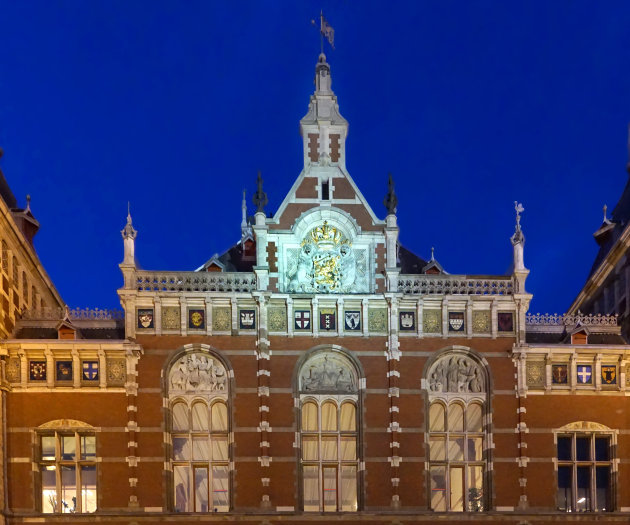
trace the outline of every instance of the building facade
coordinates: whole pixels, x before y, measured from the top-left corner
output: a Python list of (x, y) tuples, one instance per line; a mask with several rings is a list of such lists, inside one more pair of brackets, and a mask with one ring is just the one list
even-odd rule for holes
[(147, 524), (229, 520), (247, 523), (365, 522), (382, 523), (456, 522), (543, 523), (570, 520), (628, 522), (630, 516), (630, 424), (627, 417), (630, 355), (614, 316), (530, 316), (520, 206), (516, 206), (516, 228), (511, 240), (514, 262), (510, 275), (478, 276), (448, 274), (432, 256), (427, 262), (398, 243), (397, 201), (391, 177), (382, 220), (370, 207), (346, 169), (345, 146), (348, 128), (331, 87), (330, 68), (323, 53), (316, 64), (315, 90), (301, 124), (305, 166), (279, 208), (268, 217), (262, 178), (253, 199), (257, 211), (250, 221), (243, 202), (242, 237), (236, 245), (190, 272), (141, 270), (135, 263), (136, 233), (130, 215), (123, 230), (123, 286), (118, 290), (123, 312), (71, 310), (53, 302), (26, 309), (0, 346), (5, 384), (5, 522), (140, 523)]

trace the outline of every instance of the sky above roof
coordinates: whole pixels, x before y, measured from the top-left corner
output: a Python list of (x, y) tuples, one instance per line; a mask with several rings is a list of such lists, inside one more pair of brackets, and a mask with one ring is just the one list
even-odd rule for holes
[(630, 2), (534, 2), (406, 2), (296, 1), (269, 2), (49, 1), (3, 2), (1, 19), (0, 144), (6, 152), (0, 164), (22, 207), (30, 193), (32, 210), (42, 227), (35, 240), (38, 255), (69, 306), (117, 307), (123, 245), (120, 232), (125, 222), (128, 200), (137, 231), (136, 256), (144, 269), (193, 270), (240, 239), (241, 191), (246, 188), (250, 214), (257, 169), (262, 171), (271, 212), (275, 210), (302, 169), (302, 145), (297, 122), (306, 113), (320, 44), (318, 31), (311, 24), (321, 9), (335, 30), (335, 50), (326, 49), (341, 113), (350, 123), (347, 151), (347, 169), (381, 219), (389, 171), (396, 182), (401, 243), (422, 257), (429, 258), (431, 250), (448, 273), (505, 274), (511, 265), (515, 199), (524, 204), (525, 264), (531, 271), (526, 287), (534, 296), (531, 311), (564, 312), (583, 285), (598, 248), (591, 235), (602, 223), (602, 205), (614, 206), (628, 178), (625, 170), (630, 112)]

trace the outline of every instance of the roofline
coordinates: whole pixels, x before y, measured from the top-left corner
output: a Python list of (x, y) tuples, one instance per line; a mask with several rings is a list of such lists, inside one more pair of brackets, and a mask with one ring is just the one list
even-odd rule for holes
[(53, 296), (61, 307), (65, 306), (65, 303), (46, 271), (37, 254), (33, 246), (25, 239), (23, 234), (18, 227), (11, 211), (6, 204), (3, 199), (0, 199), (0, 210), (7, 220), (15, 236), (20, 240), (20, 244), (25, 248), (25, 251), (31, 262), (39, 274), (39, 276), (48, 288)]
[(591, 297), (594, 291), (602, 285), (619, 260), (624, 254), (625, 250), (630, 244), (630, 224), (625, 228), (620, 236), (596, 270), (589, 277), (579, 293), (572, 303), (567, 311), (568, 315), (576, 312), (581, 305)]

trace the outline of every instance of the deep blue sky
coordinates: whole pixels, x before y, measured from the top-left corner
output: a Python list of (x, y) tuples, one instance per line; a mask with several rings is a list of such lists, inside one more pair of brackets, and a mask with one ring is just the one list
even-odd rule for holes
[(531, 271), (527, 287), (534, 295), (532, 311), (564, 311), (582, 286), (597, 249), (591, 234), (601, 225), (603, 203), (613, 208), (626, 182), (627, 128), (630, 117), (630, 3), (565, 1), (489, 2), (440, 1), (380, 2), (333, 1), (309, 2), (7, 1), (0, 0), (0, 144), (6, 152), (0, 164), (22, 206), (30, 192), (33, 212), (43, 226), (36, 238), (37, 252), (66, 302), (72, 306), (119, 306), (115, 291), (123, 282), (117, 265), (122, 259), (121, 233), (129, 199), (138, 235), (135, 252), (146, 269), (191, 270), (240, 239), (240, 192), (246, 187), (250, 205), (257, 170), (262, 170), (271, 210), (275, 210), (303, 167), (298, 121), (306, 113), (319, 47), (318, 32), (309, 23), (322, 9), (336, 32), (336, 50), (327, 53), (341, 110), (351, 127), (346, 151), (348, 170), (380, 217), (384, 216), (383, 198), (389, 170), (394, 174), (399, 196), (398, 212), (402, 244), (426, 258), (434, 245), (437, 258), (450, 273), (503, 274), (510, 266), (515, 199), (524, 203), (525, 261)]

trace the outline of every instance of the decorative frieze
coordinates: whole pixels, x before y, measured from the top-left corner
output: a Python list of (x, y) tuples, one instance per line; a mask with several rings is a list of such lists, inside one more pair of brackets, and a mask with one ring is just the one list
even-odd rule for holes
[(491, 333), (491, 311), (472, 311), (472, 325), (473, 333)]
[(181, 314), (179, 306), (162, 306), (162, 317), (161, 321), (162, 325), (162, 330), (175, 330), (179, 331), (181, 327)]
[(219, 332), (224, 331), (230, 331), (232, 322), (231, 319), (231, 309), (228, 305), (228, 307), (213, 307), (212, 312), (212, 329)]
[(368, 328), (369, 332), (387, 332), (387, 310), (384, 308), (368, 308)]
[(122, 359), (107, 359), (107, 382), (109, 386), (124, 386), (126, 381), (126, 360), (121, 358)]
[(423, 332), (426, 334), (440, 334), (442, 331), (442, 320), (441, 311), (436, 309), (428, 309), (424, 308), (423, 311)]

